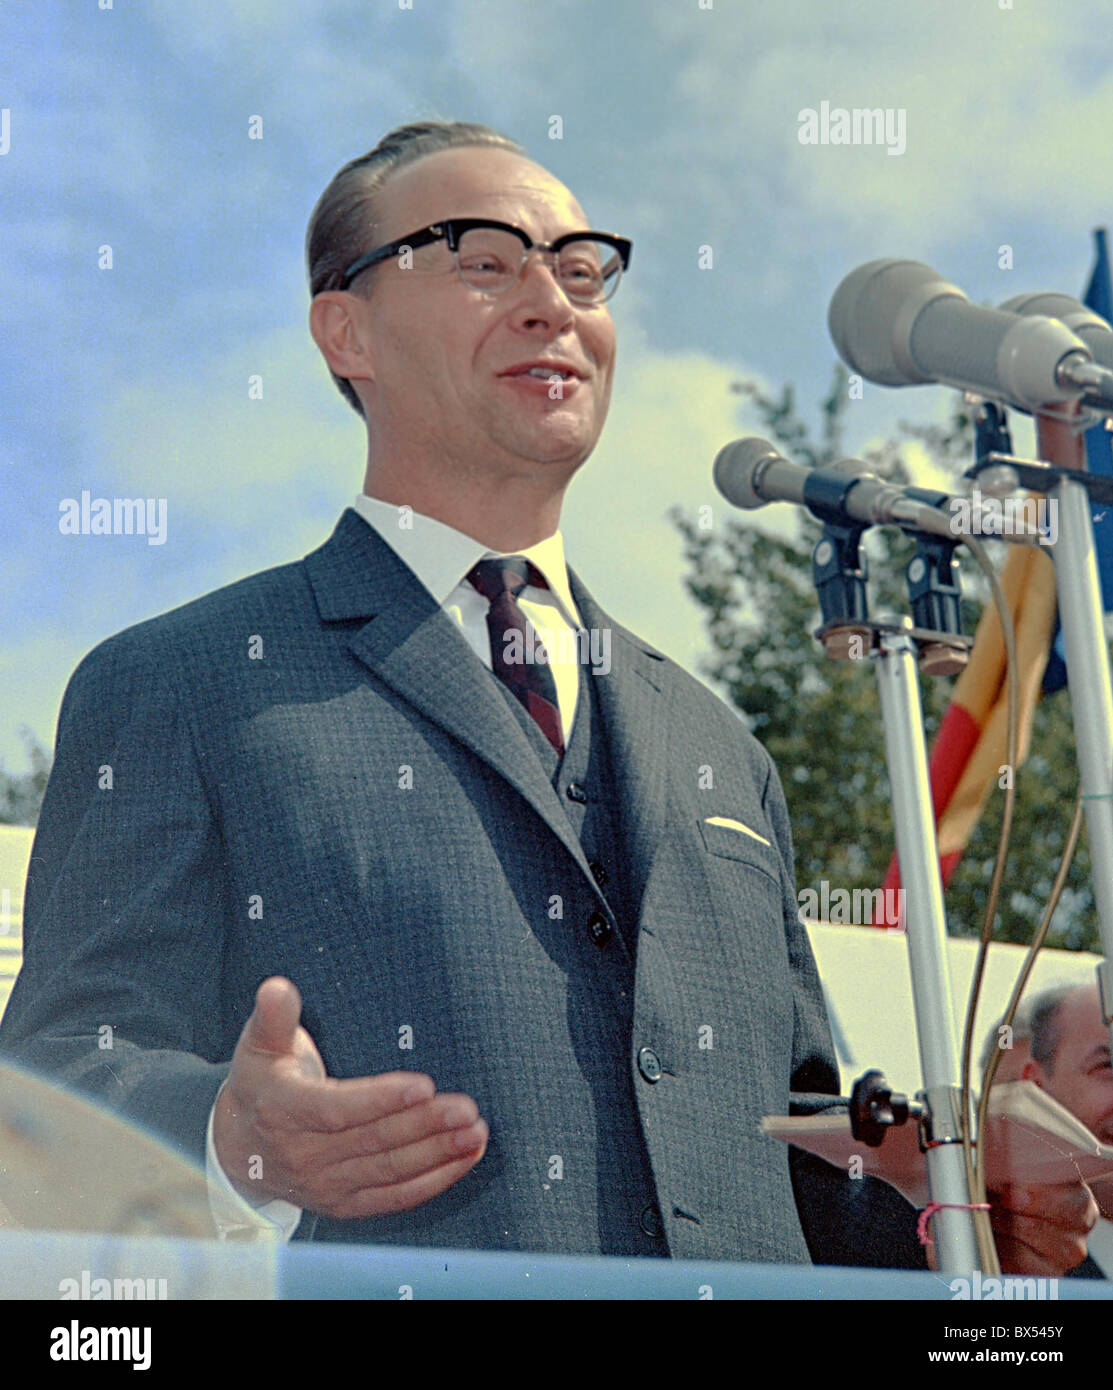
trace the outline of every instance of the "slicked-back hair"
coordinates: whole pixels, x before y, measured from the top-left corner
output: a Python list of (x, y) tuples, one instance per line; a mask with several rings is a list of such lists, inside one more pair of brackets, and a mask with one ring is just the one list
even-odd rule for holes
[[(372, 150), (348, 162), (338, 171), (320, 197), (310, 217), (306, 237), (306, 258), (311, 297), (338, 286), (345, 268), (374, 247), (379, 219), (379, 193), (394, 171), (442, 150), (479, 146), (503, 148), (524, 156), (526, 151), (517, 142), (482, 124), (430, 120), (403, 125), (388, 132)], [(362, 418), (364, 414), (359, 398), (349, 382), (329, 370), (338, 389)], [(355, 279), (350, 292), (369, 294), (375, 268)]]

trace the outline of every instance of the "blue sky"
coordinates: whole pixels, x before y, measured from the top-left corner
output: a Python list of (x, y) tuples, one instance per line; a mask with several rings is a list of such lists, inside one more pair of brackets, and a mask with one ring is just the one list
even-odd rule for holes
[[(740, 375), (797, 383), (802, 403), (819, 399), (835, 357), (825, 329), (828, 298), (843, 275), (865, 260), (888, 254), (928, 261), (982, 302), (1047, 287), (1079, 295), (1091, 265), (1091, 227), (1113, 221), (1113, 36), (1080, 1), (862, 0), (853, 5), (680, 0), (394, 0), (112, 0), (0, 2), (0, 107), (8, 111), (10, 147), (0, 158), (0, 496), (5, 526), (0, 597), (0, 761), (21, 770), (20, 725), (49, 744), (65, 680), (83, 654), (107, 635), (251, 571), (303, 555), (325, 537), (362, 480), (364, 441), (359, 421), (334, 390), (307, 331), (302, 246), (308, 213), (333, 172), (399, 122), (428, 115), (484, 121), (514, 136), (573, 189), (594, 223), (634, 239), (634, 263), (613, 306), (621, 344), (612, 415), (599, 447), (570, 490), (563, 526), (570, 559), (607, 609), (693, 669), (705, 645), (698, 612), (681, 590), (682, 550), (666, 510), (714, 503), (709, 465), (721, 444), (756, 427), (727, 387)], [(798, 113), (823, 102), (906, 110), (907, 149), (897, 158), (878, 147), (801, 146)], [(168, 540), (61, 535), (58, 503), (87, 489), (95, 496), (166, 497)], [(903, 418), (942, 418), (949, 392), (870, 389), (852, 407), (850, 447), (861, 450)], [(1013, 247), (1014, 269), (998, 269), (1000, 245)], [(248, 399), (249, 376), (262, 375), (263, 399)], [(112, 246), (113, 269), (97, 268), (100, 246)], [(250, 117), (261, 116), (263, 139), (248, 139)], [(549, 139), (551, 116), (563, 118), (563, 139)], [(713, 268), (697, 265), (703, 245), (713, 248)]]

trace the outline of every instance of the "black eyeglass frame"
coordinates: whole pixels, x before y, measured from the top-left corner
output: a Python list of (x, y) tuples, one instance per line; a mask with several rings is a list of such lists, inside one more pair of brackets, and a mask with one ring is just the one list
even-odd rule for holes
[[(416, 249), (443, 239), (452, 253), (457, 251), (460, 237), (469, 230), (487, 228), (510, 232), (523, 243), (523, 264), (527, 254), (533, 249), (556, 255), (567, 245), (592, 237), (610, 246), (619, 257), (622, 274), (628, 269), (632, 251), (632, 241), (617, 235), (590, 230), (567, 233), (547, 244), (534, 242), (523, 229), (508, 223), (484, 218), (451, 218), (433, 224), (360, 257), (343, 271), (336, 289), (345, 291), (355, 278), (371, 267), (396, 255), (405, 248)], [(604, 303), (610, 294), (601, 299), (582, 301), (588, 303)]]

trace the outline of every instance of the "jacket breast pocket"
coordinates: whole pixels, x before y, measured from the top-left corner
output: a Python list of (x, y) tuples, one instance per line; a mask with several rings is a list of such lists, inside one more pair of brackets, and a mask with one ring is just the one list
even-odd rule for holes
[(775, 847), (763, 835), (740, 822), (724, 823), (726, 816), (699, 819), (699, 829), (706, 851), (719, 857), (738, 861), (765, 874), (779, 887), (781, 879), (781, 859)]

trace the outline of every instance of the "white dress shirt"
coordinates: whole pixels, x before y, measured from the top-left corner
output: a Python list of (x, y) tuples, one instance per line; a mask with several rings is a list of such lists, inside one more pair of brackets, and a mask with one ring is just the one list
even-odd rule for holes
[[(524, 555), (545, 577), (549, 590), (528, 585), (518, 596), (519, 606), (546, 646), (556, 686), (565, 746), (570, 738), (580, 686), (575, 634), (583, 625), (571, 592), (560, 531), (528, 548), (513, 552), (495, 552), (479, 541), (443, 523), (405, 508), (361, 494), (353, 503), (354, 509), (402, 559), (458, 628), (476, 655), (492, 670), (490, 642), (486, 621), (489, 603), (465, 577), (479, 560), (507, 554)], [(238, 1194), (218, 1162), (213, 1139), (213, 1105), (206, 1133), (206, 1170), (211, 1211), (221, 1238), (290, 1240), (300, 1220), (303, 1209), (280, 1198), (255, 1204)]]

